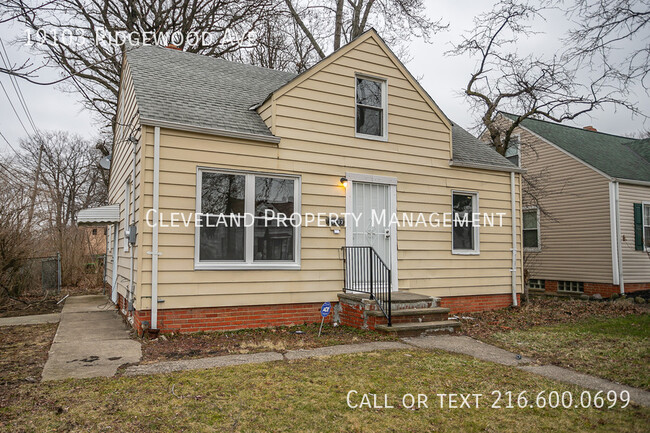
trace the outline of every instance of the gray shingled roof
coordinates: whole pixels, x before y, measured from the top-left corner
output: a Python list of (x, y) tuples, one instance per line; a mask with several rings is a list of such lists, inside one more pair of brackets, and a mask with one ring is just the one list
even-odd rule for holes
[(497, 168), (495, 169), (517, 170), (518, 168), (507, 159), (494, 150), (491, 146), (480, 142), (477, 138), (452, 121), (452, 160), (457, 163), (483, 166)]
[[(247, 133), (265, 136), (272, 136), (262, 118), (251, 107), (262, 102), (273, 92), (294, 78), (294, 74), (156, 46), (142, 46), (129, 51), (127, 55), (141, 118), (150, 120), (176, 123), (240, 133)], [(453, 160), (456, 162), (510, 170), (516, 167), (490, 147), (481, 143), (467, 131), (453, 123), (452, 137), (453, 143)]]
[(130, 67), (141, 118), (242, 133), (271, 136), (270, 132), (260, 116), (249, 108), (263, 101), (271, 93), (292, 79), (295, 74), (263, 68), (157, 46), (142, 46), (129, 51), (126, 56)]

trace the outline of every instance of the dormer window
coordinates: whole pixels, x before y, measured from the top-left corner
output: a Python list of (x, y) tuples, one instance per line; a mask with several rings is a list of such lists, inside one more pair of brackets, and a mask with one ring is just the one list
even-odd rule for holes
[(506, 148), (505, 157), (516, 166), (521, 167), (521, 147), (520, 134), (511, 135), (509, 144), (507, 150)]
[(356, 137), (384, 140), (387, 138), (387, 112), (386, 81), (380, 79), (357, 76), (356, 79)]

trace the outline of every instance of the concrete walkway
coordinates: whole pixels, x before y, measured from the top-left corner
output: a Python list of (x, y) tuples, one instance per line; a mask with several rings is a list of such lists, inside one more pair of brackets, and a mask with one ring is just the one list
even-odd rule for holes
[(50, 314), (31, 315), (14, 317), (0, 318), (0, 327), (11, 326), (16, 326), (31, 325), (40, 324), (55, 323), (59, 322), (61, 314), (59, 313), (52, 313)]
[(68, 297), (61, 313), (61, 319), (42, 374), (42, 381), (72, 378), (85, 378), (103, 376), (109, 377), (114, 375), (121, 364), (138, 362), (141, 358), (141, 344), (129, 338), (129, 329), (118, 314), (113, 304), (108, 301), (106, 297), (98, 295)]
[(465, 336), (444, 335), (403, 339), (405, 342), (419, 348), (428, 349), (438, 349), (468, 355), (483, 360), (508, 366), (512, 366), (520, 370), (539, 375), (561, 382), (576, 385), (585, 388), (605, 392), (613, 390), (619, 393), (624, 390), (628, 391), (632, 401), (644, 407), (650, 407), (650, 392), (640, 389), (627, 386), (565, 368), (549, 365), (538, 365), (534, 359), (522, 357), (510, 352)]
[(516, 368), (523, 371), (543, 376), (553, 380), (580, 386), (584, 388), (605, 392), (613, 390), (619, 393), (624, 390), (628, 391), (632, 401), (642, 406), (650, 407), (650, 392), (616, 383), (556, 366), (538, 365), (534, 359), (520, 356), (502, 349), (465, 336), (440, 335), (404, 339), (400, 342), (377, 342), (331, 346), (313, 349), (289, 351), (285, 353), (273, 352), (233, 355), (174, 361), (166, 361), (127, 367), (124, 375), (131, 376), (166, 373), (178, 371), (195, 370), (219, 367), (287, 360), (292, 360), (384, 350), (402, 350), (414, 347), (427, 350), (436, 349), (471, 356), (482, 360)]
[(287, 360), (294, 360), (337, 355), (355, 353), (369, 352), (380, 350), (410, 349), (408, 345), (398, 342), (373, 342), (369, 343), (352, 344), (332, 346), (313, 349), (292, 350), (283, 354), (278, 352), (269, 352), (231, 355), (175, 361), (165, 361), (128, 367), (125, 371), (125, 375), (130, 376), (166, 373), (177, 371), (194, 370), (248, 364)]

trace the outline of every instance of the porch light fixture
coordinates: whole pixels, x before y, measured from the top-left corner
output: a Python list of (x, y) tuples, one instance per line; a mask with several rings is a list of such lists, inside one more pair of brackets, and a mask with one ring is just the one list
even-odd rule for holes
[(341, 177), (340, 180), (341, 185), (345, 188), (347, 188), (348, 184), (348, 179), (345, 177)]

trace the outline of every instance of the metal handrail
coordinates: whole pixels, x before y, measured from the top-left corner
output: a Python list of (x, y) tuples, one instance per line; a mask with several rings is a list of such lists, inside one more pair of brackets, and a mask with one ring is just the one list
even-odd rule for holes
[(375, 300), (381, 311), (387, 319), (388, 326), (392, 326), (392, 318), (391, 295), (392, 287), (391, 270), (382, 259), (373, 247), (369, 246), (342, 246), (343, 253), (344, 269), (344, 291), (360, 292), (369, 294), (371, 300)]

